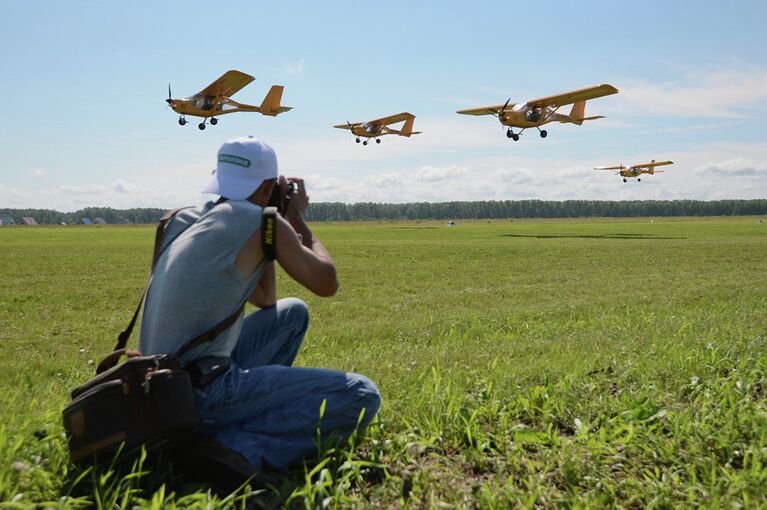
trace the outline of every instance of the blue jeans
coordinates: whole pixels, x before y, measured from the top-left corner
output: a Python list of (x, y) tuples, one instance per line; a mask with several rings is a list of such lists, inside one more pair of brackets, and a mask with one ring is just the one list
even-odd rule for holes
[[(230, 449), (241, 454), (257, 468), (282, 468), (317, 452), (318, 426), (323, 441), (333, 437), (345, 440), (357, 429), (360, 412), (364, 409), (364, 416), (359, 425), (360, 430), (371, 421), (380, 406), (380, 395), (374, 383), (362, 375), (321, 369), (292, 367), (308, 326), (308, 311), (304, 302), (295, 298), (279, 299), (276, 306), (256, 311), (245, 317), (238, 343), (232, 354), (232, 364), (228, 371), (200, 390), (194, 390), (203, 433), (212, 436)], [(324, 415), (320, 421), (320, 408), (324, 399), (326, 403)]]

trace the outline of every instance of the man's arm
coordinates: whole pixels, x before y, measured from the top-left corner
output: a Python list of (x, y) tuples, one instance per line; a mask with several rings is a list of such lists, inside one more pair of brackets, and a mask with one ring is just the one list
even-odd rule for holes
[[(338, 286), (335, 266), (329, 253), (318, 239), (314, 236), (303, 218), (308, 205), (308, 199), (301, 179), (293, 179), (298, 185), (298, 190), (294, 195), (289, 205), (288, 220), (278, 215), (276, 223), (276, 248), (277, 260), (289, 276), (314, 293), (321, 296), (331, 296), (336, 293)], [(244, 277), (251, 275), (263, 257), (261, 231), (259, 230), (250, 237), (240, 251), (236, 260), (236, 269)], [(274, 284), (274, 264), (269, 264), (265, 270), (263, 277), (249, 301), (259, 307), (261, 302), (267, 306), (276, 302), (276, 284)], [(288, 185), (282, 177), (281, 181), (284, 189)]]
[(286, 272), (295, 280), (314, 293), (320, 296), (332, 296), (337, 292), (338, 284), (335, 266), (328, 252), (322, 244), (305, 225), (300, 241), (298, 234), (284, 218), (278, 216), (277, 227), (277, 260)]
[[(314, 236), (304, 220), (309, 201), (303, 179), (297, 178), (291, 178), (297, 185), (297, 190), (293, 193), (287, 213), (287, 222), (282, 217), (277, 220), (277, 259), (280, 264), (291, 277), (316, 294), (322, 296), (332, 296), (337, 292), (338, 284), (335, 265), (329, 253), (322, 243)], [(281, 176), (280, 180), (282, 189), (286, 189), (287, 183), (285, 178)]]
[(261, 279), (248, 300), (249, 303), (260, 308), (266, 308), (275, 305), (277, 300), (276, 293), (276, 275), (273, 261), (264, 261), (265, 266)]

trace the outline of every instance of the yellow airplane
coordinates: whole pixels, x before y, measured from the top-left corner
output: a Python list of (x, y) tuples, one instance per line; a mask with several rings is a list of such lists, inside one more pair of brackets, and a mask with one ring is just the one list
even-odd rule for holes
[(649, 163), (635, 164), (628, 167), (622, 165), (609, 167), (594, 167), (595, 170), (613, 170), (618, 175), (622, 175), (624, 184), (629, 178), (636, 177), (637, 181), (641, 181), (640, 175), (644, 174), (648, 174), (652, 175), (656, 173), (662, 173), (662, 170), (655, 170), (655, 167), (674, 164), (672, 161), (667, 161), (657, 162), (653, 160)]
[(278, 85), (272, 86), (260, 106), (239, 103), (231, 99), (232, 95), (253, 81), (254, 77), (236, 70), (230, 70), (197, 94), (184, 99), (172, 99), (170, 83), (168, 89), (168, 97), (166, 101), (173, 110), (180, 114), (178, 122), (182, 126), (187, 123), (185, 115), (202, 117), (203, 121), (197, 127), (203, 131), (209, 118), (211, 125), (216, 125), (218, 121), (215, 117), (226, 114), (238, 112), (258, 112), (264, 115), (274, 116), (292, 109), (291, 107), (280, 106), (284, 86)]
[[(365, 122), (359, 122), (342, 124), (333, 126), (335, 128), (350, 130), (352, 134), (356, 136), (355, 142), (360, 144), (360, 137), (370, 138), (374, 138), (377, 143), (381, 143), (379, 136), (392, 134), (407, 137), (421, 133), (418, 131), (412, 131), (415, 116), (406, 112), (402, 112), (397, 114)], [(387, 126), (405, 121), (403, 126), (400, 130), (392, 129)], [(369, 140), (364, 140), (362, 145), (367, 145)]]
[[(506, 136), (516, 141), (525, 129), (535, 127), (544, 139), (547, 135), (547, 130), (541, 130), (539, 126), (553, 122), (570, 123), (581, 125), (583, 121), (603, 118), (603, 116), (584, 117), (586, 101), (597, 98), (617, 93), (618, 89), (608, 84), (599, 85), (533, 100), (522, 103), (511, 103), (509, 98), (505, 104), (477, 108), (458, 110), (457, 114), (473, 115), (477, 116), (488, 115), (496, 116), (502, 125), (508, 126)], [(556, 112), (559, 108), (570, 104), (574, 104), (568, 116)], [(519, 132), (513, 132), (514, 127), (522, 128)]]

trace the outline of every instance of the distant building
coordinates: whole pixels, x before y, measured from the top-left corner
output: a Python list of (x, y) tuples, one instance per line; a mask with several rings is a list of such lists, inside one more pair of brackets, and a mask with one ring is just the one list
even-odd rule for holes
[(33, 217), (22, 217), (22, 223), (23, 225), (34, 226), (39, 225)]
[(11, 216), (1, 216), (0, 219), (0, 226), (11, 225), (15, 225), (15, 222)]
[(100, 217), (97, 217), (93, 219), (93, 223), (96, 224), (107, 224), (106, 220)]
[(78, 224), (87, 225), (92, 225), (93, 223), (91, 219), (86, 217), (85, 217), (78, 219)]

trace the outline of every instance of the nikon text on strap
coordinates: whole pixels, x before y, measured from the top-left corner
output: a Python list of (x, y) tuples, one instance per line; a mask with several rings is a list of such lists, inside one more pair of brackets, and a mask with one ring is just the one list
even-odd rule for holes
[(276, 259), (276, 217), (278, 213), (277, 207), (266, 207), (263, 209), (261, 226), (262, 234), (262, 250), (266, 259), (272, 261)]

